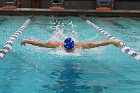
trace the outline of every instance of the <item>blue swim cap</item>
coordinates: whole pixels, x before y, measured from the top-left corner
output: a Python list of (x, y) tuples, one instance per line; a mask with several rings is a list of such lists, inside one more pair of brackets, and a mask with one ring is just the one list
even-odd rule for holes
[(73, 42), (72, 38), (69, 37), (65, 39), (64, 42), (64, 48), (69, 49), (75, 48), (74, 47), (74, 40)]

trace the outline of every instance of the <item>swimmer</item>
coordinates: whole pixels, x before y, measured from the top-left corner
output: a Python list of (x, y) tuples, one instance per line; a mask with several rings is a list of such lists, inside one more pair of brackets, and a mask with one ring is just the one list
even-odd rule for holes
[(69, 37), (65, 39), (64, 42), (52, 41), (43, 42), (38, 40), (32, 40), (22, 39), (21, 44), (22, 45), (29, 44), (41, 47), (52, 48), (60, 47), (64, 47), (65, 51), (68, 52), (72, 52), (76, 49), (74, 48), (81, 48), (85, 49), (99, 47), (100, 46), (104, 46), (112, 44), (117, 47), (121, 47), (120, 46), (121, 41), (119, 40), (106, 40), (95, 42), (75, 42), (72, 40), (73, 39)]

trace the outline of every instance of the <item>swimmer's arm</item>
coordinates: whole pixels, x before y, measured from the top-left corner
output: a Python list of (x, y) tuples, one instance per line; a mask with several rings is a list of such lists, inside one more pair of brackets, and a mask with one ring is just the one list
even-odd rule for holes
[(51, 48), (55, 48), (61, 46), (63, 46), (63, 42), (59, 42), (53, 41), (55, 42), (49, 42), (51, 41), (44, 42), (37, 40), (25, 40), (25, 39), (21, 41), (21, 44), (26, 45), (24, 44), (29, 44), (41, 47)]
[(77, 47), (81, 47), (85, 49), (89, 48), (100, 47), (98, 46), (103, 46), (111, 44), (115, 45), (117, 47), (121, 46), (120, 45), (120, 40), (103, 40), (105, 41), (92, 42), (79, 42), (75, 43), (76, 48)]

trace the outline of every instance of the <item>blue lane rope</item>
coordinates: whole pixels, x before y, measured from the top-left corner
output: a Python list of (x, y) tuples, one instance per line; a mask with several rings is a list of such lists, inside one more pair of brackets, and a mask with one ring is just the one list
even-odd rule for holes
[(31, 19), (27, 19), (23, 25), (13, 34), (11, 35), (7, 41), (2, 49), (0, 49), (0, 58), (3, 58), (5, 54), (9, 52), (12, 48), (12, 47), (14, 40), (18, 39), (19, 36), (22, 32), (28, 25), (30, 23)]
[[(131, 48), (127, 46), (121, 41), (121, 46), (120, 47), (122, 52), (126, 52), (128, 55), (133, 56), (136, 60), (140, 61), (140, 53), (136, 52)], [(115, 37), (106, 31), (104, 30), (100, 27), (88, 20), (84, 19), (86, 23), (90, 25), (100, 32), (102, 34), (106, 36), (110, 39), (117, 39)]]

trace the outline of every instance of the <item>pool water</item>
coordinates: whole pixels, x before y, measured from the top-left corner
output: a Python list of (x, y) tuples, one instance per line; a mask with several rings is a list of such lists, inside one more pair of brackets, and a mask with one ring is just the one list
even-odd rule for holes
[[(0, 60), (0, 93), (139, 93), (140, 91), (140, 63), (130, 56), (126, 54), (121, 52), (119, 48), (117, 48), (112, 45), (83, 50), (78, 48), (74, 53), (67, 53), (61, 48), (49, 49), (38, 47), (32, 45), (20, 46), (20, 42), (22, 38), (30, 39), (34, 39), (44, 41), (50, 40), (51, 41), (63, 41), (66, 37), (70, 36), (76, 41), (94, 41), (107, 40), (107, 38), (101, 34), (96, 30), (80, 18), (78, 17), (66, 16), (62, 17), (54, 16), (35, 16), (27, 27), (20, 36), (19, 39), (14, 42), (13, 49), (8, 53)], [(117, 38), (124, 41), (125, 44), (131, 47), (136, 51), (140, 52), (140, 46), (139, 48), (140, 40), (140, 31), (139, 33), (140, 26), (140, 22), (138, 18), (116, 17), (110, 18), (90, 17), (86, 18), (90, 20), (110, 33)], [(0, 16), (0, 32), (1, 38), (0, 45), (1, 49), (10, 35), (16, 31), (25, 21), (28, 18), (24, 16)]]

